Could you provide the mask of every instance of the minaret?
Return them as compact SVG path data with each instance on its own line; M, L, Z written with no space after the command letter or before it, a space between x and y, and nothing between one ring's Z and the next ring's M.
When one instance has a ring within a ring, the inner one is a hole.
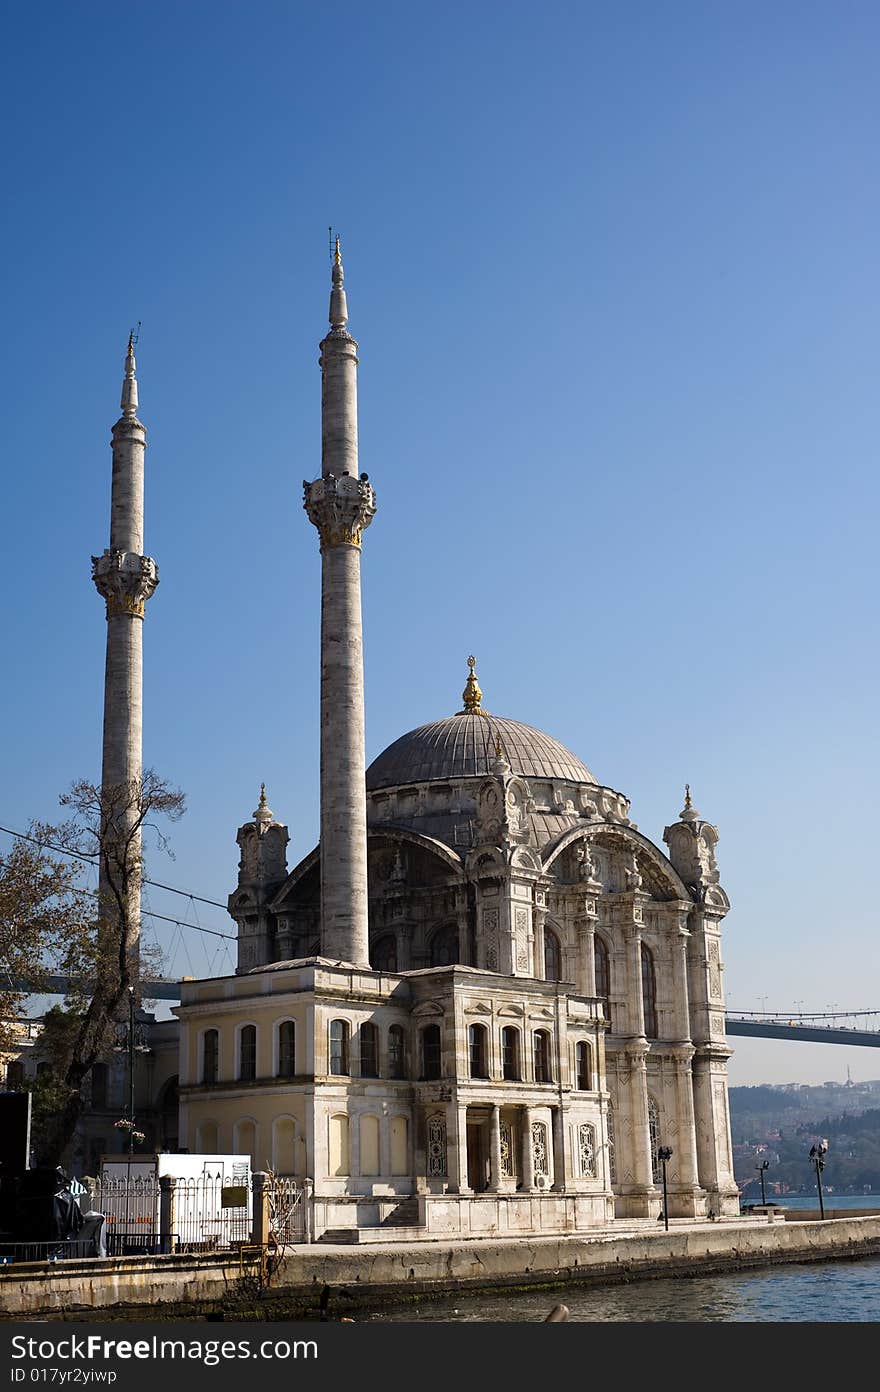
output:
M312 483L304 482L304 508L319 533L322 562L321 681L321 955L363 967L369 967L363 659L360 566L362 534L375 515L375 494L366 474L358 475L357 392L357 343L347 331L347 308L340 248L337 237L333 264L330 304L330 331L320 344L322 377L322 478Z
M118 951L118 931L121 926L133 985L138 993L138 956L140 928L140 837L134 837L128 852L130 886L121 924L118 897L123 840L136 818L142 771L142 628L146 603L159 583L156 563L143 552L145 426L137 419L138 395L132 333L127 345L121 403L122 415L111 431L112 465L110 545L101 556L91 558L94 583L106 602L107 634L105 673L102 770L103 832L110 854L102 857L99 884L99 900L109 943ZM118 850L112 850L114 836Z

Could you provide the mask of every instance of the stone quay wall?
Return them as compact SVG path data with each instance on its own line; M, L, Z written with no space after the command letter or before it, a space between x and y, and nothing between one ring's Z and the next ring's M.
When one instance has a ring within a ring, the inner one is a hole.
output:
M821 1261L880 1254L880 1213L870 1216L795 1222L780 1219L671 1225L669 1232L638 1231L622 1236L603 1234L382 1244L376 1247L315 1244L288 1248L268 1288L259 1281L259 1260L173 1254L154 1258L97 1259L11 1265L0 1269L0 1318L94 1316L162 1319L190 1313L222 1313L241 1318L272 1310L291 1318L314 1318L323 1286L346 1288L355 1318L358 1303L395 1302L449 1290L554 1285L578 1282L605 1285L627 1280L696 1275L790 1262Z

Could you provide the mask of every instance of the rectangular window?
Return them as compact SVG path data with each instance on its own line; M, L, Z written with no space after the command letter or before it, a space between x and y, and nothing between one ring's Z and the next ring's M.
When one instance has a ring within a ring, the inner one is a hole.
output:
M366 1023L360 1026L360 1072L362 1076L375 1078L379 1076L378 1057L378 1031L375 1025Z

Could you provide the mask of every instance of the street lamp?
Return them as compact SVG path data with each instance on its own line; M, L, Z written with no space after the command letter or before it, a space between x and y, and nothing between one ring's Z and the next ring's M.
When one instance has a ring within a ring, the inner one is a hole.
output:
M812 1146L809 1153L809 1158L813 1161L815 1168L820 1211L820 1218L825 1219L821 1179L821 1173L823 1169L828 1148L827 1140L822 1140Z
M661 1164L662 1168L663 1198L663 1208L664 1227L667 1232L669 1225L668 1208L667 1181L667 1163L672 1158L673 1152L669 1147L662 1146L658 1148L657 1157Z
M757 1164L755 1168L759 1171L760 1177L762 1200L762 1207L767 1205L766 1203L764 1172L769 1168L769 1161L764 1161Z

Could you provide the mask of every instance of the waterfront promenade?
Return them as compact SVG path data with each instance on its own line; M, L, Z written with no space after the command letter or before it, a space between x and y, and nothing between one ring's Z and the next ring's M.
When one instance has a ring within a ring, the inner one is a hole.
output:
M322 1289L345 1293L355 1315L359 1302L397 1301L434 1293L577 1283L600 1285L656 1277L682 1277L794 1262L823 1261L880 1254L880 1213L819 1221L757 1215L710 1222L672 1219L668 1232L658 1223L634 1222L587 1234L348 1245L315 1244L291 1247L278 1253L268 1280L261 1253L251 1248L219 1258L205 1254L19 1264L0 1270L0 1318L108 1318L155 1319L225 1315L229 1318L315 1318Z

